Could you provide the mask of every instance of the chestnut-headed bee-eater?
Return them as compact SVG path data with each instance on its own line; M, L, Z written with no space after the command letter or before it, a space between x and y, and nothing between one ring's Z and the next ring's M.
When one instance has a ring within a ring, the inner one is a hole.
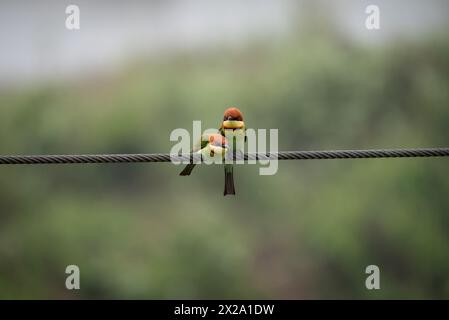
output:
M247 139L246 134L246 127L243 119L243 115L241 111L234 107L232 107L225 110L222 124L219 130L222 135L227 138L232 145L231 149L232 153L231 157L237 154L243 155L244 151L244 143ZM225 172L225 180L224 195L231 194L235 194L235 191L233 175L233 164L225 164L224 168Z
M222 123L219 129L220 134L202 135L201 142L194 146L191 153L200 152L204 155L213 156L214 153L220 154L224 157L228 149L228 138L231 139L232 147L232 157L238 153L243 155L244 149L243 141L244 143L247 139L246 134L246 129L242 114L240 110L234 107L232 107L225 110ZM232 194L235 195L235 191L233 175L233 164L224 164L225 178L224 195ZM196 164L187 164L180 174L182 176L189 176ZM217 138L221 136L221 140Z
M225 137L218 133L212 134L203 134L201 137L201 141L196 144L192 149L192 153L200 153L204 157L208 157L212 158L216 155L220 155L224 158L228 148L228 143L226 137ZM192 171L196 164L190 163L184 168L180 174L182 176L186 176L190 175Z

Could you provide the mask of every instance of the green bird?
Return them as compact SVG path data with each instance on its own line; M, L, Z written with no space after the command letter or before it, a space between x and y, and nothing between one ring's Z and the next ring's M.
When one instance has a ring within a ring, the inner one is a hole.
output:
M203 158L212 158L216 156L216 155L220 155L224 158L228 148L228 143L225 137L218 133L214 133L212 134L203 134L200 141L193 147L192 152L193 153L201 154ZM189 176L196 165L197 164L191 163L184 168L180 174L182 176Z
M238 154L243 155L244 151L244 143L247 139L246 132L246 127L243 119L243 115L241 111L234 107L232 107L225 110L223 118L223 121L219 130L220 130L221 135L227 138L231 145L232 155ZM233 164L225 164L224 168L225 172L225 178L224 195L232 194L235 195L235 191L233 173Z

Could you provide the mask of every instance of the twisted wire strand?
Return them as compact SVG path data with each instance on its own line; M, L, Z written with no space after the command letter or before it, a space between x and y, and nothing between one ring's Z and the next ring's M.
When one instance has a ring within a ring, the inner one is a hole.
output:
M73 155L6 155L0 156L0 165L41 164L76 164L99 163L146 163L165 162L200 163L202 160L200 154L181 154L155 153L153 154L107 154ZM245 161L252 160L301 160L324 159L350 159L373 158L396 158L419 157L445 157L449 156L449 148L426 148L422 149L388 149L366 150L336 150L314 151L286 151L267 153L253 153L237 154L232 157L235 160Z

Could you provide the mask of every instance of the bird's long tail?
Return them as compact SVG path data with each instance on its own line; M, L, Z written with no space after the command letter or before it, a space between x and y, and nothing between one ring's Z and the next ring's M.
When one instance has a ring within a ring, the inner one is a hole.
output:
M235 195L234 181L233 176L233 166L231 165L225 165L225 180L224 195L226 195L230 194Z
M181 171L180 176L186 176L190 175L192 171L196 164L189 164Z

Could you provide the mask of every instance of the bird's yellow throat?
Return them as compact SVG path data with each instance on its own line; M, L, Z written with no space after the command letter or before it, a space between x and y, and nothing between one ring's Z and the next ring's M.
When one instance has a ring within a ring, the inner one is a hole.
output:
M244 127L244 121L230 120L225 120L227 121L223 121L223 127L226 129L239 129Z

